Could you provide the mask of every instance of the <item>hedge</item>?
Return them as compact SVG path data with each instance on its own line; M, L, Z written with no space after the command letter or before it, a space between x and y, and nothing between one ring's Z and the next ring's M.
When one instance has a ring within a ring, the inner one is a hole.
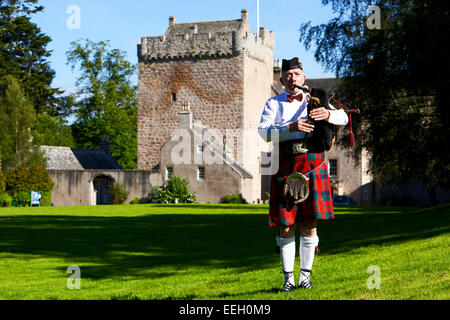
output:
M45 167L41 165L34 165L30 167L26 167L20 166L6 172L6 191L13 199L15 205L24 206L29 205L31 199L30 196L30 191L40 191L42 199L41 202L41 206L51 206L51 196L54 185L54 183Z

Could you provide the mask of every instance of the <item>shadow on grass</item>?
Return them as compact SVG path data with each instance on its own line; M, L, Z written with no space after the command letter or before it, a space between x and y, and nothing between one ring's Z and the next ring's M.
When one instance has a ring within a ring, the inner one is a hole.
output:
M138 217L84 217L64 215L38 215L6 216L0 217L0 252L16 254L33 254L61 258L79 265L82 269L82 278L101 279L114 277L147 278L161 278L182 273L188 267L237 268L241 272L271 268L279 258L274 252L275 243L274 238L276 230L267 228L267 214L152 214ZM376 212L362 213L356 209L353 214L338 213L333 221L319 222L319 235L323 240L320 249L322 254L333 254L350 251L361 247L426 238L450 232L450 213L446 209L418 212ZM66 272L66 268L61 268L61 272Z
M151 204L151 207L168 208L166 207L175 208L181 208L204 209L215 209L219 210L226 209L240 209L251 210L251 208L255 208L255 207L259 209L265 207L263 206L267 206L267 211L268 209L268 205L262 204L257 205L241 204L200 204L194 203L196 204Z

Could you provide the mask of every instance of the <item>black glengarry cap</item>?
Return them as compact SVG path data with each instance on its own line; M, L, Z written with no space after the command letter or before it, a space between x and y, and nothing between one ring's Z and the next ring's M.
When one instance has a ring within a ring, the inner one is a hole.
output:
M282 72L293 69L297 69L299 68L303 70L301 61L296 57L293 58L289 60L283 59L282 62Z

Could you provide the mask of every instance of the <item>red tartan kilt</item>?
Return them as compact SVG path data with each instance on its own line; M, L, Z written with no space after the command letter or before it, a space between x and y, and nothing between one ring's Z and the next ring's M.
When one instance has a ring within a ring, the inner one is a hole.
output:
M324 161L325 156L323 152L321 153L309 153L293 156L288 156L280 155L279 160L279 169L277 173L271 177L269 220L269 226L288 226L305 221L334 219L334 215L332 197L327 165ZM284 183L288 175L295 172L309 173L309 195L307 199L297 205L287 207L282 194Z

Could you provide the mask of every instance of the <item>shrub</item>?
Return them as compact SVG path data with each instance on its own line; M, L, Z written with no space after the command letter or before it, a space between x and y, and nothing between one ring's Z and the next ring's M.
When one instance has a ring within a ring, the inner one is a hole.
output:
M153 202L160 203L172 203L174 202L174 198L172 193L168 190L167 186L162 186L164 187L156 187L152 189L151 197L153 201Z
M8 171L6 174L6 190L10 193L30 191L38 191L45 192L53 190L54 184L47 170L41 165L35 165L28 168L26 167L20 166Z
M230 195L227 195L223 197L220 201L220 203L227 204L247 204L247 201L243 198L242 194L234 194Z
M194 193L190 193L188 189L189 182L187 179L183 179L177 176L172 175L169 180L167 185L161 187L157 187L153 188L151 196L153 202L162 203L196 203L196 198Z
M12 201L13 201L12 197L9 194L5 193L0 193L0 207L8 207L12 205Z
M54 187L54 183L45 167L41 165L32 165L34 166L26 167L20 166L6 172L6 190L8 194L13 196L13 200L16 204L20 203L23 204L25 199L24 193L27 193L27 202L29 205L30 199L30 191L41 191L42 200L41 201L41 206L47 206L51 205L51 193Z
M131 204L140 204L140 198L139 197L135 197L130 203Z
M30 193L22 191L23 192L17 192L12 195L13 205L17 206L18 207L24 207L29 206L31 199Z
M123 204L128 198L129 192L127 191L126 190L124 186L116 183L110 187L109 191L113 201L113 204Z
M40 206L51 206L52 204L52 192L50 191L43 191L45 192L41 192L41 197L42 197Z

